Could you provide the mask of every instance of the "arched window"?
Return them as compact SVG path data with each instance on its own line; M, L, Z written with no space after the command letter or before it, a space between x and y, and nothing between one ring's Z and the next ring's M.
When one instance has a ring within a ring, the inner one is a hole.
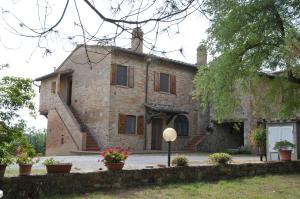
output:
M189 128L189 122L187 117L183 115L179 115L179 117L178 115L174 121L174 126L178 136L188 136Z

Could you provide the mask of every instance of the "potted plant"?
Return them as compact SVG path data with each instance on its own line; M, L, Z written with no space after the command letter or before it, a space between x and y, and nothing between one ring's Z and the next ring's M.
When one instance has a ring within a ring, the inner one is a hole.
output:
M123 167L126 159L127 159L128 155L128 150L123 149L119 147L111 147L113 148L108 148L104 150L101 154L103 156L103 160L102 161L109 171L110 170L122 170Z
M275 143L274 150L278 150L279 152L279 156L281 161L291 161L291 157L292 149L295 148L295 145L290 142L286 140L282 140L284 141L279 141Z
M266 158L266 129L262 127L258 127L254 129L248 134L248 136L250 141L252 145L256 146L258 149L258 153L260 156L260 160L262 161L264 155Z
M209 159L214 163L221 165L223 165L227 164L232 161L232 156L230 154L226 153L215 153L210 155L209 154Z
M28 152L24 149L22 149L17 152L17 158L16 163L19 164L19 175L22 176L26 176L31 174L31 169L33 164L38 162L40 160L38 159L34 159L33 157L33 153L29 152Z
M9 152L7 150L5 146L1 146L0 149L0 177L3 177L7 166L13 163L13 158Z
M70 173L72 165L72 163L62 163L56 160L53 159L55 158L50 158L46 159L43 163L46 167L46 169L48 174L51 173Z
M175 166L179 167L182 166L188 166L188 159L184 156L179 156L175 157L172 161L172 165Z

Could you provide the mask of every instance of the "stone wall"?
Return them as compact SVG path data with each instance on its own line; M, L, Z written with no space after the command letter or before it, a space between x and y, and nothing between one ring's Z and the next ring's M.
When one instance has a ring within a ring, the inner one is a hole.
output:
M193 87L192 81L196 72L195 68L188 68L188 66L167 62L152 58L149 68L148 97L148 102L156 104L172 105L178 109L188 112L187 116L189 120L189 137L180 137L174 142L172 146L174 150L182 150L186 142L192 138L192 136L204 131L205 125L198 125L198 117L197 102L193 100L191 95ZM146 78L145 73L147 63L146 62L144 56L129 54L125 52L113 52L111 59L113 64L119 64L132 67L134 68L134 88L130 88L116 85L110 87L110 115L109 130L110 128L109 143L113 146L121 146L126 148L129 147L135 150L144 150L144 135L132 135L118 134L118 114L135 115L135 116L144 115L145 83ZM158 92L154 91L154 72L160 72L172 75L176 75L176 95L167 93ZM151 150L151 123L147 125L147 150ZM163 129L167 127L174 127L175 116L167 126L164 115L159 116L163 119ZM167 144L162 141L162 150L167 150Z
M32 176L20 177L0 178L0 186L4 193L6 199L13 198L37 198L41 196L48 196L60 194L80 193L84 193L102 190L112 189L113 190L123 188L152 185L159 185L173 183L185 183L201 181L228 179L269 174L300 173L300 161L292 161L290 162L255 163L241 164L240 165L232 164L224 166L208 166L186 167L179 167L152 169L112 171L104 171L93 173L81 173L59 174Z
M244 129L241 129L240 132L237 131L233 131L232 127L233 123L222 123L220 124L215 124L214 130L212 132L208 133L206 137L203 142L202 142L198 145L197 149L202 152L226 152L227 149L236 149L244 145Z

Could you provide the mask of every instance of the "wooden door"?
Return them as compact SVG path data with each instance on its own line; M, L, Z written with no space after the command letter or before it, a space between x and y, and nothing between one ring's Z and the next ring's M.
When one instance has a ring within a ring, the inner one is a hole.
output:
M152 131L151 146L151 150L161 150L162 146L162 123L163 125L162 119L158 118L153 118L152 121Z

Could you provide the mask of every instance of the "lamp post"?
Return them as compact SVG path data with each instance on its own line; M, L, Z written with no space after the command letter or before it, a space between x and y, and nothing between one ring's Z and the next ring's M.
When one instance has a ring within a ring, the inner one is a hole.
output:
M176 140L177 136L176 130L175 130L172 128L166 128L163 132L163 136L164 140L168 143L168 167L170 167L171 151L171 143Z

